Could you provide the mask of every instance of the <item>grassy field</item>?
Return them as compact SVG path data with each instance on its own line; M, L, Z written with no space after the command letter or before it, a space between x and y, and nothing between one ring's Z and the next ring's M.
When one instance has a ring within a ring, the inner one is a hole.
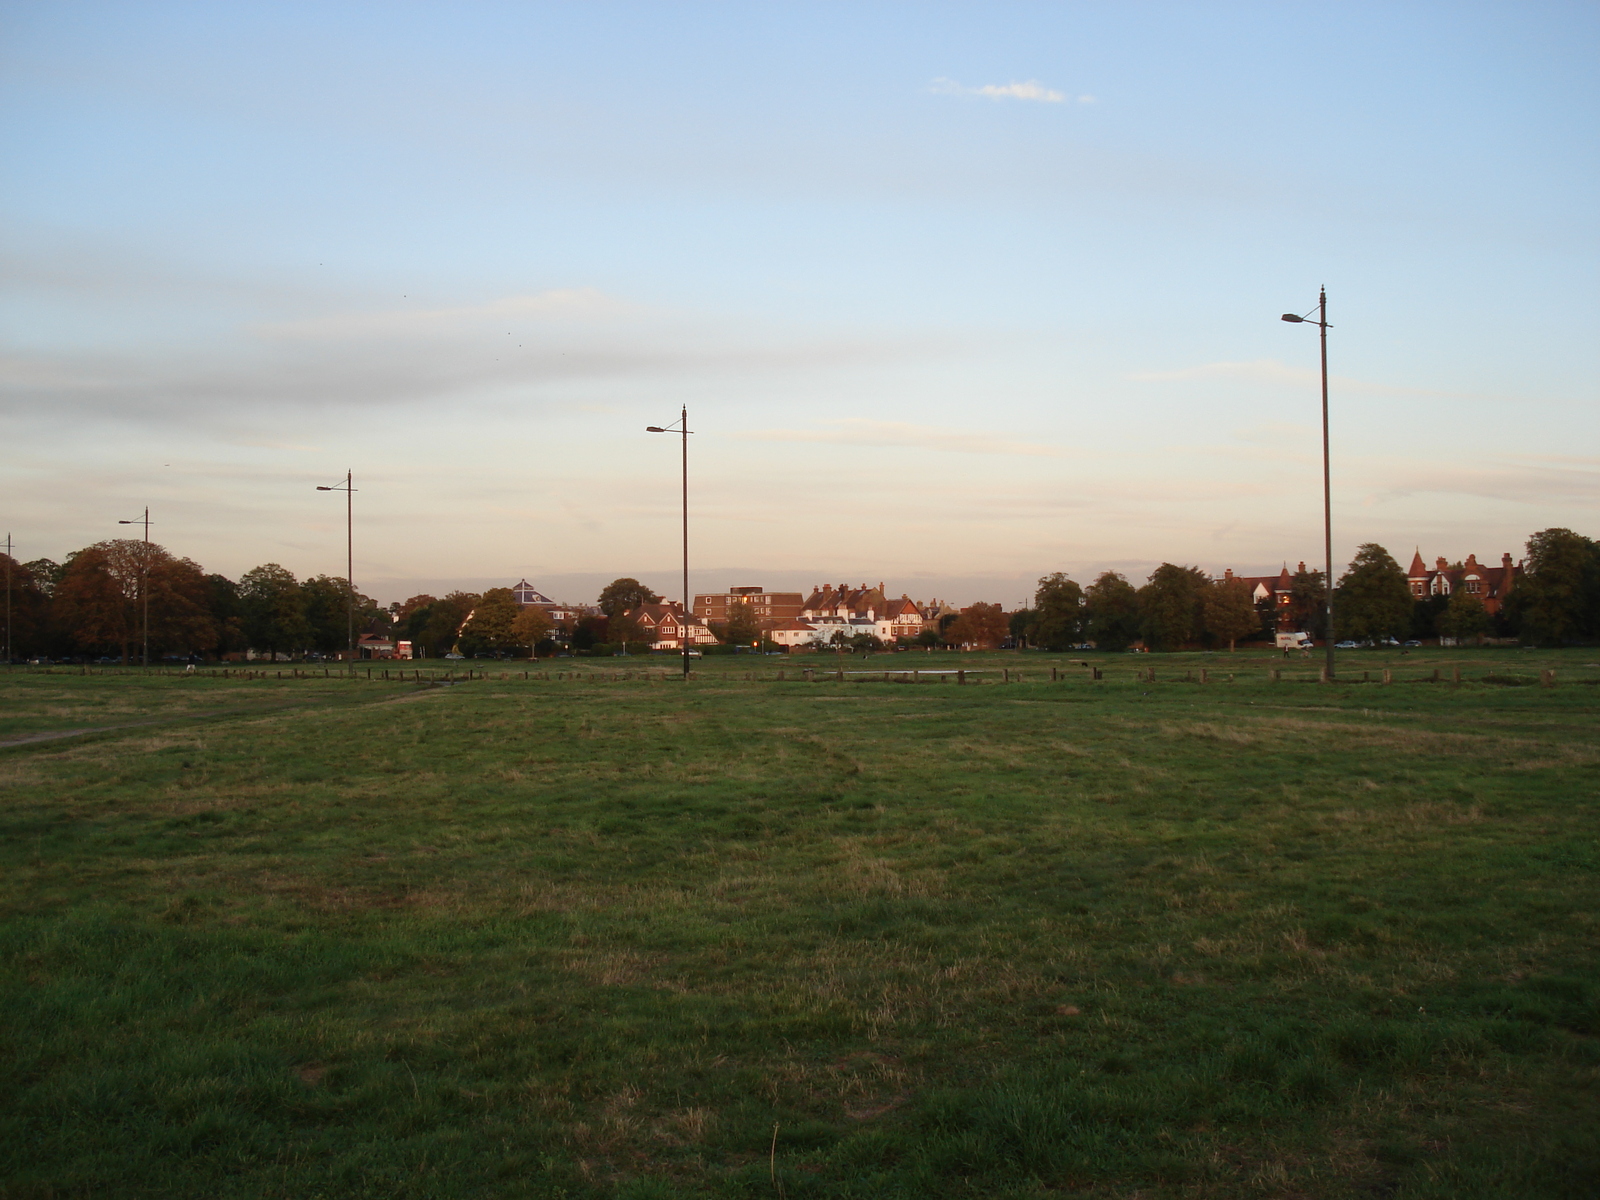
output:
M669 662L563 660L541 679L509 667L445 687L375 678L226 678L32 670L0 681L0 1196L389 1197L1594 1197L1600 1189L1600 652L1502 650L1343 654L1340 684L1315 683L1316 663L1265 655L897 655L868 660L706 658L686 685ZM82 727L103 731L52 743L15 738Z

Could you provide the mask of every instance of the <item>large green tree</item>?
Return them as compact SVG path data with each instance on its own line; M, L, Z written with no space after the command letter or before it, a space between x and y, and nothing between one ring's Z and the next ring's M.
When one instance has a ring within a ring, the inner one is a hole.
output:
M1084 600L1083 588L1064 573L1056 572L1039 579L1034 603L1036 616L1029 636L1036 644L1053 651L1065 650L1083 640Z
M747 646L757 643L761 637L760 621L755 609L747 603L734 603L729 608L722 632L724 640L731 645L740 646Z
M279 564L269 563L248 570L239 581L239 598L243 629L251 647L275 657L278 653L302 651L309 643L313 632L306 615L304 595L293 573Z
M1163 563L1151 575L1146 585L1138 590L1140 635L1152 650L1174 650L1198 640L1204 633L1203 611L1204 599L1210 584L1209 577L1199 568Z
M662 597L635 579L624 577L615 580L604 588L599 595L598 606L606 617L611 618L646 604L660 602Z
M1358 546L1357 553L1340 579L1335 594L1335 632L1337 636L1359 640L1378 640L1404 637L1409 630L1414 603L1406 573L1383 547L1375 542Z
M1211 638L1227 642L1230 653L1234 650L1236 641L1261 632L1262 618L1255 606L1249 585L1239 579L1222 579L1212 583L1203 593L1203 619L1205 631Z
M1105 571L1085 591L1084 616L1085 632L1097 649L1119 651L1130 645L1139 635L1138 595L1136 590L1119 572Z
M1449 598L1447 605L1437 618L1436 626L1439 633L1444 637L1460 640L1475 639L1488 632L1491 625L1491 618L1479 596L1459 587Z
M1554 646L1572 639L1600 633L1600 544L1568 529L1556 527L1535 533L1528 541L1525 570L1508 599L1508 616L1523 640Z
M520 640L515 627L522 610L510 588L492 588L485 592L474 607L470 617L462 627L460 641L462 651L469 654L508 651L518 645Z
M429 596L414 597L401 606L401 615L396 618L396 628L413 644L413 653L420 657L437 657L453 652L464 623L480 599L479 595L457 591L440 598Z

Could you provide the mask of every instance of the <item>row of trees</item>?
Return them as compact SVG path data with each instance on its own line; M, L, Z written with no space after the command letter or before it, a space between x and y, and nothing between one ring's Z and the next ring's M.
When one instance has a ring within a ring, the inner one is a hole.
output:
M1356 640L1440 636L1468 639L1493 633L1548 645L1600 636L1600 543L1562 527L1537 532L1529 539L1525 570L1498 613L1489 613L1480 594L1459 586L1450 596L1413 597L1406 573L1384 547L1375 543L1362 544L1333 591L1336 636ZM1277 604L1270 598L1258 607L1243 581L1212 578L1198 568L1163 563L1137 588L1118 572L1106 571L1085 589L1061 572L1040 579L1033 608L1010 616L1011 635L1057 651L1089 641L1102 649L1121 650L1139 640L1155 651L1195 645L1233 646L1239 641L1271 637L1277 626ZM1325 632L1326 589L1323 572L1302 570L1292 577L1288 626L1320 638Z
M58 563L44 558L24 564L0 555L10 581L11 646L18 655L138 655L147 606L151 654L217 656L250 648L269 653L336 652L347 646L347 615L353 598L356 631L408 639L418 654L548 652L554 630L542 609L521 609L510 589L414 596L387 611L340 579L321 574L301 581L280 564L266 563L231 581L155 544L119 538L85 547ZM974 604L926 641L994 646L1009 635L1057 650L1090 641L1102 649L1122 649L1138 640L1155 650L1191 645L1227 645L1272 634L1278 617L1272 602L1257 607L1245 583L1212 578L1199 568L1163 563L1137 588L1118 572L1106 571L1085 588L1061 572L1040 579L1033 608L1006 616L996 604ZM1565 528L1551 528L1530 537L1524 572L1499 613L1489 614L1480 595L1459 587L1450 597L1413 598L1405 572L1381 545L1362 545L1334 591L1336 632L1354 640L1435 635L1464 638L1495 632L1549 645L1600 636L1600 543ZM567 635L574 649L644 640L627 612L662 598L635 579L622 577L601 592L599 616L585 617ZM1293 577L1289 608L1291 628L1322 636L1326 586L1321 571L1301 571ZM725 641L746 645L761 638L754 612L737 607L715 632Z
M333 653L346 646L351 593L344 579L321 575L301 581L279 564L266 564L248 571L237 581L206 571L191 559L176 557L158 544L118 538L79 549L60 563L46 558L24 563L0 555L0 566L9 576L12 652L17 655L138 657L143 640L146 612L151 655L217 656L251 647L272 651ZM356 626L358 633L381 626L387 618L370 597L355 595Z

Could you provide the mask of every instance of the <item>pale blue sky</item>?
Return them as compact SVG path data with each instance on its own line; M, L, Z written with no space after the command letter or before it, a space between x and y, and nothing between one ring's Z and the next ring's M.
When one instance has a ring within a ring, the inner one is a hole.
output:
M576 601L615 574L636 574L675 594L676 448L641 431L692 406L696 584L885 580L895 592L1014 602L1047 570L1144 572L1161 559L1253 572L1320 555L1315 331L1276 320L1331 291L1336 553L1379 539L1398 556L1519 553L1527 533L1557 523L1597 534L1596 173L1600 10L1591 4L652 4L0 4L0 203L6 466L2 515L27 559L105 538L148 501L168 547L232 574L273 559L302 574L342 570L342 507L311 489L353 467L359 476L357 582L380 597L527 576Z

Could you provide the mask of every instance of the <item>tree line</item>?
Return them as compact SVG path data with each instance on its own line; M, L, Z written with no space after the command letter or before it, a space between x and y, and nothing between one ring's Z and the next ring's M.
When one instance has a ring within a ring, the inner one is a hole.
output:
M19 656L138 658L147 608L151 656L218 657L250 649L274 655L335 654L347 647L349 610L354 601L355 631L410 640L417 655L550 653L558 635L576 650L642 644L645 637L628 613L661 597L633 578L617 579L600 593L599 614L584 616L571 630L557 631L543 609L519 607L510 588L417 595L386 610L336 576L318 575L300 581L281 564L265 563L232 580L150 542L116 538L77 550L63 561L0 559L9 576L12 653ZM1271 636L1278 622L1275 602L1257 605L1242 580L1213 578L1198 568L1164 562L1138 588L1117 571L1105 571L1085 588L1061 572L1040 579L1032 609L1006 615L994 604L973 604L941 629L922 635L929 643L994 645L1008 636L1057 650L1085 643L1116 651L1140 641L1155 651L1197 645L1219 646ZM1412 597L1405 571L1381 544L1363 544L1334 587L1336 636L1358 640L1442 636L1466 639L1491 633L1549 645L1600 637L1600 543L1565 528L1551 528L1529 538L1524 572L1499 612L1490 615L1479 595L1459 587L1449 596ZM1321 638L1326 591L1322 571L1302 570L1292 577L1290 626ZM735 611L717 634L732 643L760 638L753 613Z
M1466 640L1494 634L1550 646L1600 636L1600 543L1562 527L1531 535L1523 573L1498 612L1490 614L1481 595L1459 586L1448 596L1413 597L1406 572L1381 544L1364 543L1336 583L1333 598L1335 636L1360 641L1441 636ZM1274 636L1279 608L1273 596L1258 606L1246 582L1230 578L1215 579L1197 567L1162 563L1139 588L1115 571L1102 572L1086 589L1061 572L1040 579L1032 608L1011 614L1009 628L1013 638L1058 651L1089 642L1103 650L1123 650L1139 641L1154 651L1196 646L1235 646L1238 642ZM1326 632L1326 585L1323 571L1302 569L1292 576L1288 627L1321 638Z

